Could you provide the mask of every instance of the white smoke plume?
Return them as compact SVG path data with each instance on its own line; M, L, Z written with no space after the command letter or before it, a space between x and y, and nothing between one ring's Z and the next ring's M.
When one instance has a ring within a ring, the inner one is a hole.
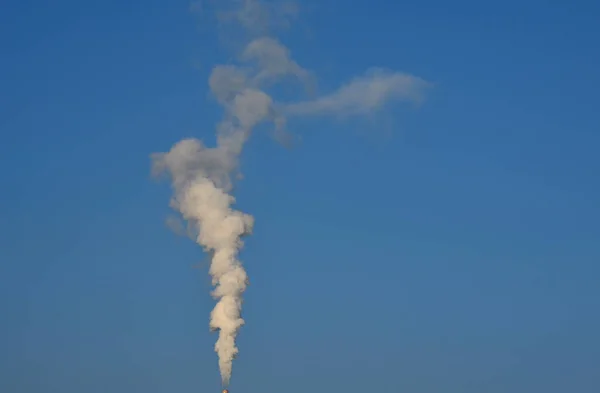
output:
M291 2L269 3L259 0L219 1L221 6L226 5L226 10L218 14L221 21L234 22L247 33L248 41L234 64L216 65L212 70L208 83L212 94L224 109L224 118L216 127L217 141L216 147L207 147L197 139L185 139L178 142L167 152L152 154L154 174L166 172L170 175L174 192L170 205L188 222L197 236L196 241L212 257L209 271L214 287L212 294L217 303L210 315L210 328L220 333L215 345L223 384L227 385L231 379L232 363L237 354L236 336L244 321L241 316L242 296L249 281L238 256L243 244L242 238L252 232L254 217L232 209L235 200L231 193L234 186L230 176L238 171L238 158L253 129L259 124L269 122L278 130L284 130L287 116L318 115L334 115L338 116L369 115L393 99L419 101L428 83L419 78L407 74L375 69L343 86L337 91L312 100L293 103L278 103L265 91L274 84L293 77L306 84L313 77L293 59L290 50L274 37L268 35L269 27L287 24L299 9Z

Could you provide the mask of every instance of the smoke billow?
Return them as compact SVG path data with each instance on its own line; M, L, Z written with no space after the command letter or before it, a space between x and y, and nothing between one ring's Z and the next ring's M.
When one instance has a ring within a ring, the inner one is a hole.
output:
M421 79L410 75L377 68L343 86L337 91L312 100L293 103L278 103L265 91L278 82L294 78L305 84L310 83L312 76L293 59L289 50L276 38L268 35L269 27L286 24L299 11L291 2L266 4L259 0L232 0L219 3L227 5L227 9L218 14L221 21L234 22L246 32L247 42L232 64L216 65L212 70L208 83L212 94L223 108L225 117L216 127L217 142L215 147L207 147L199 140L191 138L178 141L168 152L152 154L154 174L169 173L174 193L170 204L192 228L197 242L212 257L209 271L214 289L211 293L217 302L210 316L210 328L220 333L215 345L223 384L228 385L231 376L233 360L237 354L236 336L244 321L241 317L242 297L248 282L247 275L238 257L243 244L242 238L252 232L254 220L252 216L232 209L235 200L231 193L234 186L230 176L238 171L238 159L247 140L256 126L262 123L271 123L277 131L284 132L286 117L316 115L352 116L371 114L394 98L415 101L430 84Z

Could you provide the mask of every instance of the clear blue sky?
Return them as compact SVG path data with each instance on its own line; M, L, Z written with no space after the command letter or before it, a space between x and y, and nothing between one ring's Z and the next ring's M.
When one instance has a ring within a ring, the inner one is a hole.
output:
M231 392L258 393L361 392L374 391L419 393L600 392L600 265L600 121L598 117L600 8L595 1L443 1L323 0L310 7L291 31L281 36L301 64L319 74L319 87L328 90L375 65L412 73L436 84L420 109L403 107L385 122L393 132L371 130L369 124L316 121L290 126L304 141L289 151L258 133L244 151L242 167L245 178L237 188L238 207L256 217L255 235L249 238L243 255L251 280L244 313L247 323L239 337L240 356L234 365ZM195 136L211 142L219 112L208 98L207 77L212 64L228 59L209 26L198 26L186 1L7 1L0 12L0 305L0 391L26 393L218 392L220 380L213 346L216 336L208 333L209 283L201 250L191 240L176 236L165 227L170 191L168 185L149 179L149 153L166 150L181 137Z

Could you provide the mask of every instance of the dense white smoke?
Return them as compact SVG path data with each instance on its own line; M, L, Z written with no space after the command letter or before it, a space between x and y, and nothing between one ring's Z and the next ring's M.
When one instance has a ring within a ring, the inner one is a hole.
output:
M291 77L308 84L311 74L294 61L289 50L277 39L267 35L270 26L284 25L298 10L291 2L266 4L259 0L232 0L220 2L228 8L218 15L222 21L234 22L247 32L248 41L234 64L214 66L208 82L211 92L224 109L224 118L217 128L217 146L210 149L197 139L186 139L178 142L167 153L154 153L152 157L154 174L166 172L171 176L174 193L170 206L179 212L189 225L195 226L196 240L212 257L209 271L215 288L212 293L217 302L210 316L210 328L220 333L215 345L223 384L228 385L231 376L232 362L238 352L235 338L244 321L241 317L242 297L247 285L247 275L238 257L239 252L243 245L242 238L252 232L254 218L231 208L235 200L230 194L233 186L230 176L238 170L238 158L248 137L257 124L271 122L276 130L283 131L288 116L327 115L342 116L369 115L393 99L419 100L428 83L414 76L381 69L373 69L330 94L312 100L285 104L276 102L266 91L267 87Z

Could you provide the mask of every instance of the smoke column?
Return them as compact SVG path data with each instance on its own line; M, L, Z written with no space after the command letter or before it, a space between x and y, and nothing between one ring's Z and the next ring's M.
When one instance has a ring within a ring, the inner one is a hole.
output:
M215 288L212 293L217 302L210 316L210 328L220 333L215 345L223 385L228 385L231 376L233 360L238 352L235 340L238 332L244 321L241 317L242 297L247 285L247 274L238 258L238 254L243 245L242 237L251 233L254 217L231 209L235 200L230 194L232 187L230 175L237 167L237 159L254 126L267 119L281 123L282 118L277 118L270 96L258 88L261 82L286 72L279 69L271 70L267 50L284 51L273 55L286 56L285 50L275 41L267 38L252 41L241 56L243 62L257 62L254 70L231 65L221 65L214 67L209 82L213 94L224 108L225 116L217 128L217 147L206 148L201 141L194 139L185 139L174 145L168 153L153 153L153 169L156 174L167 171L172 179L174 194L170 206L179 211L185 220L196 228L198 235L196 240L212 257L209 271Z
M224 110L223 120L216 126L217 142L215 147L207 147L199 140L192 138L179 141L168 152L151 154L154 174L168 173L172 181L173 193L170 204L197 232L196 242L212 257L209 270L214 288L212 295L217 302L210 316L210 328L219 332L215 346L223 385L227 385L231 377L233 359L237 356L236 336L244 321L241 317L242 297L247 285L247 275L238 257L243 244L242 238L252 232L254 217L232 209L235 199L231 194L233 187L231 177L238 169L238 159L246 141L256 126L266 122L272 123L277 133L285 132L286 117L330 115L340 117L370 114L392 99L418 102L428 83L417 77L374 67L363 76L354 79L334 92L312 100L284 104L275 102L264 89L281 80L293 78L305 85L311 84L312 76L292 59L290 51L275 38L267 35L268 27L278 25L283 27L298 10L292 3L265 3L259 0L232 0L218 2L229 7L218 14L220 21L233 22L245 32L246 44L237 56L235 64L217 65L213 68L208 82L212 94Z
M174 195L171 201L171 207L179 211L185 220L196 227L198 235L196 240L212 257L209 271L215 288L211 294L218 301L210 315L210 329L219 331L219 336L215 345L223 384L228 385L231 376L232 362L238 351L235 341L238 330L245 323L241 317L242 295L247 285L247 275L238 258L238 254L243 245L242 237L252 232L253 217L230 208L235 200L229 193L232 187L229 175L236 166L237 158L253 125L264 116L269 100L267 96L256 90L245 89L236 92L227 108L228 117L219 125L217 148L207 148L197 139L187 139L179 142L166 153L158 153L153 155L155 173L168 171L173 181Z

